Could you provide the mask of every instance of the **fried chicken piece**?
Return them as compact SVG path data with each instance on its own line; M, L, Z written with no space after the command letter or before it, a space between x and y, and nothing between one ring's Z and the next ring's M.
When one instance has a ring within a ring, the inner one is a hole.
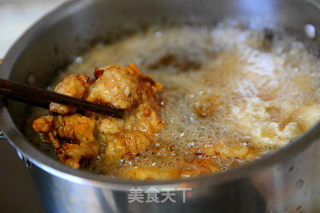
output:
M111 126L109 122L111 120L105 121L107 119L99 120L98 123L98 129L100 137L106 145L105 150L105 156L107 160L112 161L117 160L129 154L134 156L138 154L146 151L148 147L152 144L153 140L154 134L160 131L164 124L158 117L155 117L154 113L151 113L146 120L142 121L138 114L133 114L123 121L123 127L121 122L114 122L114 126ZM108 129L104 129L103 125L108 126ZM149 118L153 115L153 118Z
M313 105L308 105L300 108L295 116L303 130L304 131L306 131L314 125L320 120L320 104L317 104Z
M136 100L140 98L139 87L138 89L139 79L136 77L141 75L141 73L134 72L124 67L117 65L110 66L106 66L95 70L95 75L98 79L90 86L86 100L88 101L100 104L111 105L118 108L127 109L131 107Z
M80 168L81 161L89 161L95 158L97 154L97 151L91 146L85 143L75 144L66 143L61 146L61 148L57 150L57 152L59 159L67 165L76 169Z
M40 134L41 140L45 143L51 144L54 149L56 149L60 148L60 144L58 139L56 137L57 133L55 129L55 125L54 116L51 116L47 115L34 120L33 125L34 130Z
M118 119L108 118L100 119L98 122L98 130L100 133L101 137L107 144L105 150L106 158L109 160L116 160L121 158L127 154L130 154L134 156L147 150L147 149L152 143L154 134L160 131L164 125L164 122L159 118L154 110L148 105L144 104L140 104L137 109L125 117L124 121Z
M70 96L81 99L84 95L87 89L90 84L90 79L86 75L80 74L72 74L70 75L65 77L62 82L61 82L55 87L54 91L58 93ZM77 109L74 107L68 106L61 104L51 102L49 107L51 112L55 112L61 114L70 114L75 113Z
M33 127L36 131L40 133L43 141L47 143L51 143L55 150L60 160L66 164L74 168L79 168L82 160L90 160L94 159L97 155L99 146L95 139L94 135L95 123L95 119L84 116L77 114L63 116L62 115L54 116L46 116L36 119L33 123ZM73 142L61 144L59 139L66 139Z
M71 114L73 115L64 116L58 115L56 118L55 128L60 138L65 138L78 141L78 142L83 143L93 143L95 140L94 133L93 135L96 120L95 119L84 116L77 114Z
M211 161L207 159L197 159L197 158L192 161L192 162L184 164L179 174L180 177L183 178L187 178L192 177L199 176L211 173L216 173L220 171L219 167L216 165Z
M59 158L68 165L79 169L82 160L90 160L95 158L98 154L99 145L98 140L102 142L102 148L105 144L105 159L109 161L115 161L127 155L135 156L145 151L152 144L153 138L155 133L159 132L164 125L157 113L159 109L161 100L158 94L162 89L162 84L153 81L151 77L142 75L138 68L133 64L126 67L115 65L96 68L95 73L96 81L91 81L87 76L80 74L76 74L65 77L63 81L57 85L55 91L67 95L106 105L111 105L118 108L127 109L123 119L112 118L105 115L90 112L86 112L86 117L78 114L65 115L68 113L73 113L77 110L71 107L53 103L50 106L50 111L62 114L57 116L45 116L34 121L33 127L41 136L43 141L51 144L55 148ZM66 139L70 141L61 145L61 139ZM94 135L95 129L97 134Z
M197 155L202 155L209 158L217 156L223 159L230 158L246 160L251 160L257 157L258 153L253 149L249 146L240 145L239 143L234 143L221 141L219 142L211 145L203 146L198 147L194 149L194 153Z
M204 175L206 174L219 172L220 170L213 162L207 159L195 159L191 162L185 161L177 162L176 166L170 166L170 168L165 167L163 168L155 166L151 166L134 168L130 167L122 168L119 173L120 177L128 179L145 180L165 180L172 179L187 178Z
M173 179L188 178L196 176L199 176L211 173L215 173L220 171L219 167L214 163L214 160L210 160L205 158L197 158L197 157L192 160L185 158L176 158L174 154L175 152L170 145L160 145L154 149L146 155L142 154L141 158L142 160L137 164L131 165L125 164L118 168L112 168L109 172L113 175L117 177L128 179L143 180L164 180ZM129 160L129 161L133 158L127 157L123 159L126 161Z
M54 117L52 116L46 115L48 116L44 116L35 120L34 119L33 126L34 130L40 133L47 133L53 131L54 123Z
M125 123L124 119L121 119L110 117L103 115L99 115L99 119L98 119L96 124L97 126L97 130L98 134L97 134L102 141L106 141L111 140L116 136L122 134L124 130L124 123Z
M179 170L175 169L167 169L155 167L134 168L133 168L131 167L121 171L119 175L121 178L139 180L163 180L174 179L179 177Z
M145 152L152 143L154 134L160 131L164 125L164 123L157 114L160 104L160 100L157 94L162 88L161 84L154 82L149 76L143 76L135 65L131 65L127 67L111 66L104 69L105 70L100 69L94 73L97 78L98 76L97 82L101 85L107 85L109 84L106 77L112 72L112 75L117 76L121 76L127 80L121 81L119 88L123 87L128 84L130 89L130 95L117 95L117 97L123 97L122 101L117 101L114 103L126 103L125 106L130 107L127 111L123 119L112 118L101 115L98 116L97 128L99 137L106 145L105 150L105 156L108 161L115 161L129 154L134 156L140 153ZM103 97L96 94L96 100L105 100ZM91 87L97 87L94 83ZM123 91L121 89L117 92ZM104 73L109 73L108 75Z
M147 136L151 136L155 133L159 132L163 127L164 126L164 122L160 119L155 110L148 104L140 104L133 113L132 113L125 118L124 129L126 131L134 131L136 130L142 132Z
M128 154L129 154L134 156L147 150L147 148L151 145L152 141L151 139L150 139L141 132L139 131L135 131L131 132L126 132L123 137L115 137L107 142L106 149L105 147L106 160L111 161L117 160L123 157Z

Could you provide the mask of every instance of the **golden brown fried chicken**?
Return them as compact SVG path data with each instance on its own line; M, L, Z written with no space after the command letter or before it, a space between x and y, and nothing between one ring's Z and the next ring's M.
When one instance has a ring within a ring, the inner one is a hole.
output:
M131 72L131 71L125 67L115 65L111 66L106 66L95 70L95 75L98 79L90 86L86 100L88 101L106 105L112 105L118 108L127 109L131 107L137 99L139 99L141 94L140 93L138 85L139 85L139 80L137 77L142 74L140 73Z
M234 143L223 141L221 141L216 143L205 146L197 147L194 152L197 155L202 155L209 158L217 156L223 159L230 158L245 160L251 160L257 157L259 155L258 154L255 150L248 146L242 145L238 143Z
M77 114L72 115L62 116L63 115L53 116L46 116L36 119L33 124L33 128L40 133L42 138L44 142L53 144L52 145L55 149L58 156L61 161L70 166L76 168L80 167L81 160L92 160L97 156L98 152L98 144L94 137L95 119L84 116ZM64 139L72 143L63 143L58 139Z
M137 109L133 110L132 112L125 116L124 121L114 121L113 126L110 123L111 118L103 119L99 119L100 125L98 123L98 131L100 131L102 140L106 143L105 153L108 160L116 160L121 158L127 154L130 154L134 156L147 150L153 141L154 134L159 132L164 125L164 122L159 118L154 110L149 106L144 104L140 104Z
M126 179L148 180L165 180L178 178L180 177L179 172L176 168L172 169L167 169L155 167L132 168L131 167L124 170L123 169L119 175L119 176Z
M106 101L111 99L105 99L103 94L99 96L98 90L94 90L98 93L94 97L95 99L86 99L95 102L101 103L102 99L104 104L111 104L114 106L130 107L131 108L127 111L123 120L107 117L99 114L97 125L98 134L102 142L106 144L105 151L106 160L112 161L117 160L128 154L135 156L136 155L145 151L151 145L155 133L159 132L164 125L164 123L157 114L160 106L160 100L157 94L162 88L161 84L154 82L149 76L143 76L136 66L131 64L129 67L110 66L97 70L95 76L99 78L96 82L98 85L93 84L91 88L100 88L100 85L104 85L105 88L109 87L108 77L110 71L114 76L118 76L121 85L114 90L112 94L115 98L112 98L116 101L111 103ZM127 95L123 95L125 85L129 85L129 89ZM121 96L117 94L121 92Z
M177 163L176 165L172 165L170 168L166 167L163 168L155 166L141 167L136 168L134 167L130 167L124 168L119 172L119 176L123 178L129 179L148 180L164 180L173 179L186 178L204 175L207 174L219 172L220 170L213 162L207 159L195 159L190 162L185 160Z
M199 159L195 158L192 162L185 163L181 169L180 172L179 176L182 178L187 178L192 177L199 176L212 173L216 173L220 171L219 167L216 165L211 161L207 159Z
M314 105L308 105L300 108L297 113L296 118L304 132L305 131L306 131L319 121L320 117L320 104L316 104Z
M123 119L114 118L103 115L90 112L86 112L86 116L75 113L77 109L75 108L54 103L50 103L50 111L61 114L42 117L34 121L33 128L40 133L43 141L52 145L61 161L70 166L75 168L79 168L84 160L88 161L93 160L99 155L100 146L105 148L105 160L112 161L118 160L127 155L135 156L147 150L153 141L154 134L160 131L164 123L157 114L160 106L160 99L158 93L162 88L161 84L153 81L149 76L143 76L139 70L135 65L132 64L126 67L115 65L96 68L95 73L96 81L91 81L87 76L80 74L76 74L65 77L63 81L57 85L54 91L67 95L106 105L111 105L118 108L127 109Z
M62 82L61 82L55 87L54 91L58 93L70 96L77 98L81 98L85 95L86 90L90 84L90 78L82 74L73 74L64 78ZM52 102L51 104L50 102L50 110L51 112L55 112L61 114L68 114L75 113L77 109L74 107L64 105Z
M152 140L147 137L142 133L138 131L135 131L131 132L126 132L123 137L115 137L108 141L105 150L106 160L111 161L117 160L123 157L128 154L132 155L134 156L147 150L147 148L151 145L152 141Z
M98 147L93 148L93 146L85 143L75 144L66 143L62 145L62 146L58 151L57 153L61 161L65 163L65 164L69 166L77 169L80 168L82 161L91 161L91 160L96 158L97 156L97 150L93 150Z
M59 137L63 138L67 138L72 140L76 140L81 143L91 143L95 141L95 138L93 134L94 129L96 120L95 119L84 116L77 114L74 114L66 116L62 116L60 115L56 116L56 124L55 122L57 132L58 132Z

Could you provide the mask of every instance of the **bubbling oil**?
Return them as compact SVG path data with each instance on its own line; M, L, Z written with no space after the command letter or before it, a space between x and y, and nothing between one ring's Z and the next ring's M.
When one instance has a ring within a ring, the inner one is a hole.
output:
M82 73L92 77L93 68L111 64L127 65L134 62L144 74L150 75L153 79L162 83L165 89L162 94L164 105L160 112L162 119L167 123L161 132L157 134L153 143L145 153L135 157L129 156L115 163L101 161L97 163L107 175L121 177L125 177L125 171L134 168L156 167L165 170L175 168L183 162L190 162L196 158L204 157L196 154L198 148L209 147L219 143L224 143L231 147L236 144L242 147L250 147L256 154L254 158L224 158L220 156L206 157L222 171L255 159L287 144L305 131L320 118L320 81L319 60L309 53L302 43L289 36L278 36L269 32L220 25L214 28L195 27L161 28L161 30L150 29L143 33L139 33L109 44L100 44L96 46L86 54L77 58L59 77L57 81L66 75L73 73Z

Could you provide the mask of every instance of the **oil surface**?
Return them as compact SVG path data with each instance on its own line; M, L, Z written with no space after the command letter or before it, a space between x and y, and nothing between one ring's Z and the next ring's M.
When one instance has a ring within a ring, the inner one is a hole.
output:
M100 160L91 169L103 174L119 177L125 177L124 171L129 168L156 167L164 170L173 168L183 161L191 161L198 156L193 152L196 148L209 147L217 143L227 143L231 147L235 144L245 147L247 146L259 153L259 157L287 144L312 126L320 117L320 64L317 58L308 52L303 44L287 36L278 36L269 32L252 30L222 25L212 29L206 28L188 27L170 28L159 30L150 29L145 32L136 34L114 42L110 44L99 44L84 55L76 58L74 63L67 68L56 80L53 86L65 76L74 73L82 73L92 77L94 68L112 64L127 65L134 62L144 74L150 75L153 79L162 83L165 89L162 95L165 102L160 114L166 124L148 151L134 158L125 158L113 164ZM250 161L242 158L221 158L213 157L209 158L221 171Z

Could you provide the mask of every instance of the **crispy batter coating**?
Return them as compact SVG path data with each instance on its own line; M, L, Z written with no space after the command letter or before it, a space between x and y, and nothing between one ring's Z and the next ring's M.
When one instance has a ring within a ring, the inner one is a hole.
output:
M57 153L61 161L62 161L67 165L76 169L80 168L81 161L89 161L97 157L97 153L96 151L92 149L92 145L84 144L86 143L74 144L66 143L61 146Z
M101 104L110 105L127 110L123 119L112 118L105 115L87 112L85 116L75 113L77 109L71 107L53 103L50 104L50 111L60 114L47 116L36 119L33 124L33 128L40 133L42 140L46 143L50 143L56 150L56 152L61 161L70 166L75 168L79 168L84 160L88 161L93 160L99 155L99 148L101 145L101 150L105 149L105 159L108 161L116 161L127 155L135 156L147 150L153 141L154 134L160 131L164 123L157 114L160 106L160 98L158 94L162 89L162 84L153 81L149 76L143 76L139 70L135 65L132 64L126 67L115 65L96 68L94 75L98 79L91 81L87 76L80 74L76 74L65 77L63 81L56 86L55 91L66 95L68 95Z
M320 104L315 104L317 105L308 105L300 108L299 111L298 116L296 116L304 132L305 131L306 131L319 121L320 117Z
M61 161L70 166L76 168L80 167L81 160L91 160L95 158L98 154L98 144L94 137L95 119L84 116L77 114L62 116L63 115L54 116L46 116L36 119L33 123L33 127L36 131L40 133L43 141L52 145L55 149L58 156ZM58 139L64 139L72 143L64 143Z
M86 90L90 84L90 78L82 74L73 74L64 78L62 82L61 82L55 87L54 91L58 93L70 96L77 98L81 98L85 95ZM55 112L61 114L68 114L75 113L77 109L73 107L51 102L49 107L51 112Z
M212 173L216 173L220 171L219 167L216 165L211 161L207 159L196 159L189 163L185 163L182 168L179 175L182 178L187 178L192 177L199 176Z
M134 156L147 150L147 148L151 145L152 141L151 139L150 139L141 132L139 131L134 131L132 132L126 132L123 137L115 137L111 140L108 141L105 150L106 159L110 161L118 160L128 154L132 155Z
M256 151L249 146L241 145L238 143L232 143L224 141L221 141L216 143L205 146L198 147L194 149L194 153L198 155L202 155L209 158L214 157L219 157L223 159L230 158L245 160L251 160L257 157L258 155L257 151Z
M130 168L126 169L119 174L120 177L128 179L148 180L163 180L174 179L179 177L179 170L173 169L166 169L155 167L145 167L141 168Z
M139 99L141 95L138 87L139 79L136 77L142 74L140 73L132 72L128 69L124 67L116 65L106 66L95 70L95 76L99 78L90 86L86 100L88 101L106 105L111 105L118 108L127 109L131 107L137 99Z
M171 168L161 168L156 166L142 167L135 168L130 167L122 169L119 173L120 177L129 179L148 180L166 180L171 179L188 178L213 173L219 172L220 170L213 162L207 159L195 159L190 162L184 161L178 162L176 166L172 166Z
M154 134L159 132L164 125L164 123L157 114L160 106L160 100L156 93L162 90L161 84L155 82L148 76L143 76L134 64L127 67L125 72L123 68L119 69L118 66L111 66L111 68L107 69L103 72L99 70L98 76L99 84L103 84L107 79L103 77L112 67L114 73L116 68L121 73L123 72L130 79L133 75L136 78L128 83L130 86L131 95L126 99L131 101L127 103L132 107L127 111L123 120L107 117L100 114L97 124L98 135L99 135L102 142L106 144L105 151L106 160L112 161L117 160L129 154L134 156L147 150L147 149L152 143ZM105 82L105 86L109 83Z
M100 104L111 105L115 107L126 109L123 119L114 118L101 114L86 112L86 116L75 113L77 109L53 103L49 106L51 111L59 115L49 115L36 119L33 124L33 128L40 133L43 142L51 144L56 151L57 155L62 162L74 168L80 168L82 163L94 160L99 156L103 156L104 160L110 164L126 157L131 158L144 153L154 143L155 134L161 131L165 124L158 114L163 100L159 95L162 90L162 84L153 81L151 77L142 75L136 66L132 64L126 67L115 65L96 68L95 73L96 80L92 81L85 75L69 75L62 82L58 84L55 90L60 93L80 98ZM214 158L229 158L245 160L251 160L257 156L257 152L247 146L242 146L237 143L228 143L222 141L210 145L193 148L194 158L181 160L170 168L163 168L152 166L134 168L130 167L122 168L119 177L144 180L158 180L190 177L219 172L220 168L214 163ZM211 98L207 105L202 103L194 106L199 115L203 117L213 112L209 110L215 110L213 106L219 104ZM169 156L172 151L167 148L166 151Z
M55 117L47 115L49 116L44 116L35 120L34 119L33 126L34 130L40 133L47 133L52 131L54 126L54 118Z
M58 115L56 118L56 124L55 122L57 132L58 132L60 138L67 138L72 140L76 140L81 143L90 143L95 141L95 137L94 137L93 133L95 126L95 119L84 116L77 114L71 114L73 115L64 116Z

